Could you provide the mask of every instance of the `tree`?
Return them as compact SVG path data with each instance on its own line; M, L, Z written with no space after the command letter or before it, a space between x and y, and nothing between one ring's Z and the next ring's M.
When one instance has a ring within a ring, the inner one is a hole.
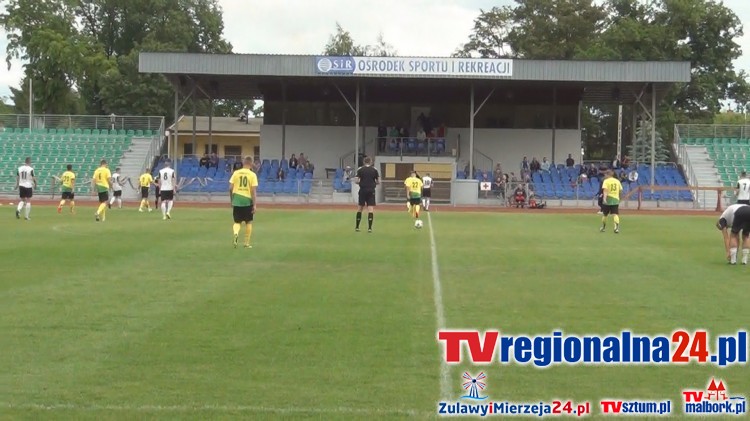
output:
M502 7L494 7L488 11L480 10L479 16L475 19L473 30L468 42L458 49L453 56L464 57L478 56L482 58L506 58L515 57L515 54L510 44L509 35L515 24L513 10L510 6L504 6Z
M217 0L84 0L7 0L5 10L0 16L0 24L8 33L7 62L16 57L27 61L26 76L32 78L40 90L35 89L35 108L48 113L63 113L70 109L69 100L72 94L84 104L86 112L94 114L141 114L173 116L173 90L162 76L138 73L138 55L140 51L172 51L230 53L232 46L223 39L223 19Z
M364 56L367 52L367 48L355 43L350 33L343 28L340 23L336 22L336 30L334 34L330 35L329 40L324 49L323 54L329 56Z
M627 146L628 155L633 162L643 163L651 161L651 129L652 125L650 121L643 120L638 126L636 130L636 138L634 144ZM670 161L670 151L660 132L657 129L655 141L655 161Z
M397 50L390 44L386 42L384 36L382 32L380 32L377 37L375 44L366 47L365 50L366 55L372 56L387 57L393 57L398 55Z

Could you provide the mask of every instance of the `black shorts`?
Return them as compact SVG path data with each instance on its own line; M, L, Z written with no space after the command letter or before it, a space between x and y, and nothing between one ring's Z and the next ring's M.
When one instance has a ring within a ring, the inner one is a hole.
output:
M409 198L409 203L413 205L420 205L421 203L421 198Z
M155 196L156 200L159 200L160 196L160 189L161 188L157 187L155 189Z
M747 237L750 233L750 207L741 207L735 211L732 228L731 226L731 232L738 235L741 230L743 233L743 237Z
M142 199L147 199L149 194L149 187L141 187L141 193Z
M114 190L113 193L114 197L117 198L118 198L122 196L122 190Z
M103 191L105 192L99 192L98 194L98 198L100 203L104 203L108 201L109 199L109 195L108 191Z
M602 211L605 217L606 216L611 214L614 215L619 215L619 204L617 205L612 205L602 204Z
M235 223L243 223L241 222L249 223L253 221L254 214L252 206L241 206L243 207L233 206L233 217Z
M739 204L750 205L750 200L737 200L737 204Z
M430 198L431 196L431 188L423 188L422 193L422 197L426 198Z
M74 193L72 192L62 192L61 194L62 200L74 200Z
M23 187L19 187L19 196L21 199L32 198L33 194L33 189L31 188Z
M375 190L365 189L359 189L359 195L358 206L376 206L375 194Z
M174 191L172 190L168 190L166 191L161 191L160 193L160 197L162 201L172 201L174 198Z

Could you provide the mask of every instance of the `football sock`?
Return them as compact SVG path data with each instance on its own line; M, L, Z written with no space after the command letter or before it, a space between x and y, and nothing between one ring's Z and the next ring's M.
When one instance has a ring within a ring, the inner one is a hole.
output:
M738 251L737 247L731 247L730 250L730 263L735 264L736 264L737 258L737 251Z
M619 215L615 214L613 217L615 225L619 225L620 221Z
M144 207L144 203L145 199L142 199L140 203L139 208L141 211Z
M356 215L356 228L358 229L360 226L361 221L362 217L362 212L357 212Z
M742 253L742 262L743 264L747 264L748 262L748 257L750 257L750 249L746 248L743 248Z
M115 201L116 198L113 196L114 197L110 198L109 204L112 205Z
M240 232L241 228L241 224L239 223L234 223L233 226L233 234L236 236L238 236Z
M171 213L171 212L173 205L173 201L169 200L167 204L167 213Z
M30 202L26 202L25 209L25 217L28 218L30 214L31 207L31 203Z
M118 208L122 208L122 200L121 198L117 198L116 203L117 201Z
M76 201L72 200L70 202L70 208L72 212L75 208L75 202Z
M374 218L374 213L370 212L369 214L368 212L368 229L372 229L373 222Z
M66 200L61 200L59 204L59 208L60 207L64 206Z
M98 215L103 215L106 208L106 202L102 203L101 202L96 213Z
M161 207L162 212L163 216L166 216L167 211L167 207L165 202L162 202Z
M250 245L250 241L252 233L252 224L250 223L246 223L245 232L245 245Z
M415 218L419 218L420 205L416 205L414 206L415 210Z
M425 210L429 210L428 209L430 205L430 199L428 198L426 199L425 200Z
M20 212L23 208L25 204L25 202L24 201L20 201L17 206L17 211Z

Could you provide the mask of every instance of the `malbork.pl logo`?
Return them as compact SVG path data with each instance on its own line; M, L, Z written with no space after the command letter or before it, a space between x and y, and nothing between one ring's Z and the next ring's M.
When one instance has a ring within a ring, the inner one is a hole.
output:
M690 415L708 416L709 415L745 415L747 412L747 399L743 396L730 396L727 384L722 380L711 379L705 390L683 390L683 394L684 406L683 410L685 414Z

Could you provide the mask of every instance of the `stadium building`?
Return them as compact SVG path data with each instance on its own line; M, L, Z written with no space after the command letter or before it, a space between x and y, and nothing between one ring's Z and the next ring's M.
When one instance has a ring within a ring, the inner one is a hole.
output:
M438 197L456 204L476 204L479 200L479 181L500 164L504 172L518 174L523 157L546 159L555 165L549 175L536 174L535 180L544 196L570 200L579 194L589 196L599 188L594 179L583 186L571 186L574 170L564 166L569 156L579 165L582 159L580 109L585 105L608 104L639 104L631 119L656 119L656 105L673 83L690 81L690 62L618 62L396 57L329 57L294 55L226 55L170 53L140 53L140 72L162 74L174 85L176 113L187 99L263 99L265 115L260 130L260 155L266 160L263 171L261 192L269 194L285 193L287 189L270 179L292 153L304 153L315 165L315 179L335 174L332 186L337 191L349 190L341 175L345 165L356 167L364 154L373 157L385 180L379 199L396 200L403 194L398 183L412 168L431 173L438 182ZM641 163L641 182L657 185L664 180L678 182L679 171ZM178 154L190 137L191 133L173 133L171 150Z

